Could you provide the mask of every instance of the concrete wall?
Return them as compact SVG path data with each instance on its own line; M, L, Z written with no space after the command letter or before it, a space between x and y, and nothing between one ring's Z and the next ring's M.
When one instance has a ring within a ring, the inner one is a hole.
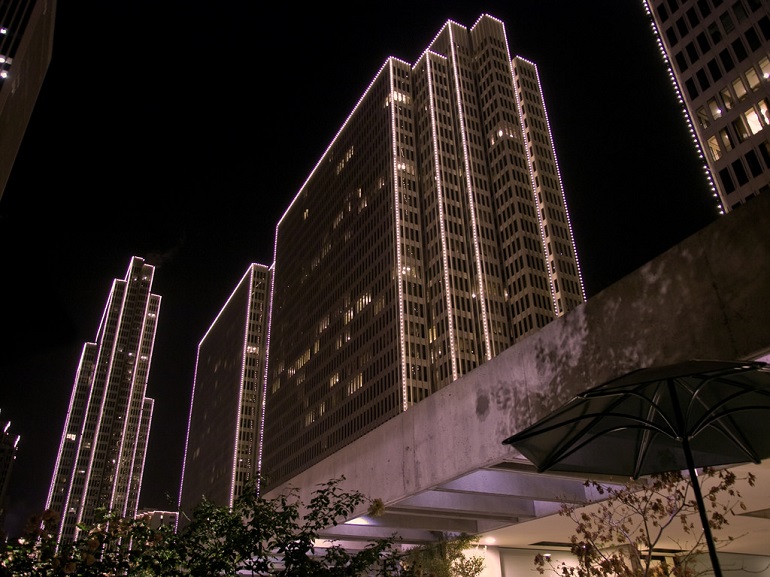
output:
M632 369L690 359L748 360L770 351L770 195L766 194L720 219L595 296L586 303L467 375L291 480L289 484L300 488L300 497L307 503L318 484L345 475L343 487L383 499L386 506L420 491L485 466L519 458L514 449L501 442L561 404L577 392ZM279 487L265 497L269 498L283 492Z

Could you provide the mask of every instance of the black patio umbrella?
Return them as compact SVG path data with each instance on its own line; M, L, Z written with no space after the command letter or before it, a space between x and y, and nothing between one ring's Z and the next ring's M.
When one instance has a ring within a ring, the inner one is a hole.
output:
M702 495L696 476L696 468L759 462L770 455L770 365L760 362L740 362L709 360L693 360L671 365L639 369L580 393L560 408L502 442L514 447L541 471L558 471L625 476L636 478L656 473L687 470L690 476L715 576L722 577Z

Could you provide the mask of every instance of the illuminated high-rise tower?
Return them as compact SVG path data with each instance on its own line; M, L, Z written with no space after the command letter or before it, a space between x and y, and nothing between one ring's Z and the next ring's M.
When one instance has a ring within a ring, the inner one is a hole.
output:
M231 506L249 481L255 479L259 469L262 417L262 397L267 357L267 331L270 279L270 269L264 265L251 264L199 344L189 418L179 502L181 527L203 497L220 506Z
M448 21L414 65L392 57L386 61L277 224L263 462L269 488L279 484L459 378L584 301L584 291L536 64L510 55L503 22L485 14L470 28Z
M155 269L138 257L132 257L125 279L114 279L95 341L84 344L76 374L46 506L61 513L58 541L71 540L77 535L76 523L93 523L96 509L105 508L126 517L133 517L137 510L154 401L145 396L152 356L161 297L150 293Z
M683 103L686 119L694 136L696 146L704 161L706 176L713 190L721 212L731 211L758 194L770 192L770 52L770 3L761 0L642 0L651 20L652 28L668 64L674 88Z

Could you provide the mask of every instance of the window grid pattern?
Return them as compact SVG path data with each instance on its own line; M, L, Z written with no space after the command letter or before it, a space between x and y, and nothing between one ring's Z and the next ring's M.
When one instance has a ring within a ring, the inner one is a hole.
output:
M697 150L705 160L707 175L723 213L735 209L758 194L770 191L770 141L768 128L770 124L770 6L761 0L643 0L660 43L668 59L675 84L683 99L687 115L697 136Z
M263 468L272 489L469 372L584 300L575 250L536 71L529 67L527 85L518 98L503 22L485 14L471 29L448 21L414 66L394 58L387 60L277 224L265 405ZM546 236L559 239L567 249L547 260ZM533 127L522 133L522 115Z

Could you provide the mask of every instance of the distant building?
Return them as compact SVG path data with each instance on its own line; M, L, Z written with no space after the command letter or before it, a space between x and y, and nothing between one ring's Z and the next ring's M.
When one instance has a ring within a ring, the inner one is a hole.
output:
M97 508L105 508L126 517L133 517L137 510L154 401L145 395L152 356L161 298L151 292L155 268L138 257L132 257L125 279L114 279L95 341L84 344L74 383L46 505L62 515L57 540L72 540L77 536L77 523L93 524Z
M0 4L0 197L1 199L51 60L57 0L3 0Z
M705 160L706 174L723 213L732 210L758 194L770 192L770 14L770 3L761 0L642 0L652 20L652 27L669 65L675 89L682 101L697 147Z
M7 507L7 495L13 469L13 465L16 457L20 436L10 433L11 421L0 421L0 425L2 428L0 435L0 528L4 526Z
M584 290L536 64L510 55L504 23L485 14L470 28L449 20L414 65L392 57L386 61L277 224L263 462L268 489L288 479L498 355L502 351L584 302Z
M271 271L265 265L251 264L199 344L189 417L179 499L180 527L185 524L203 497L219 506L231 506L250 480L255 480L258 474L262 431L262 398L267 356L267 332L269 296Z
M174 511L163 511L143 508L138 511L136 517L139 518L143 518L147 520L151 528L156 529L164 525L175 529L177 524L178 513Z

